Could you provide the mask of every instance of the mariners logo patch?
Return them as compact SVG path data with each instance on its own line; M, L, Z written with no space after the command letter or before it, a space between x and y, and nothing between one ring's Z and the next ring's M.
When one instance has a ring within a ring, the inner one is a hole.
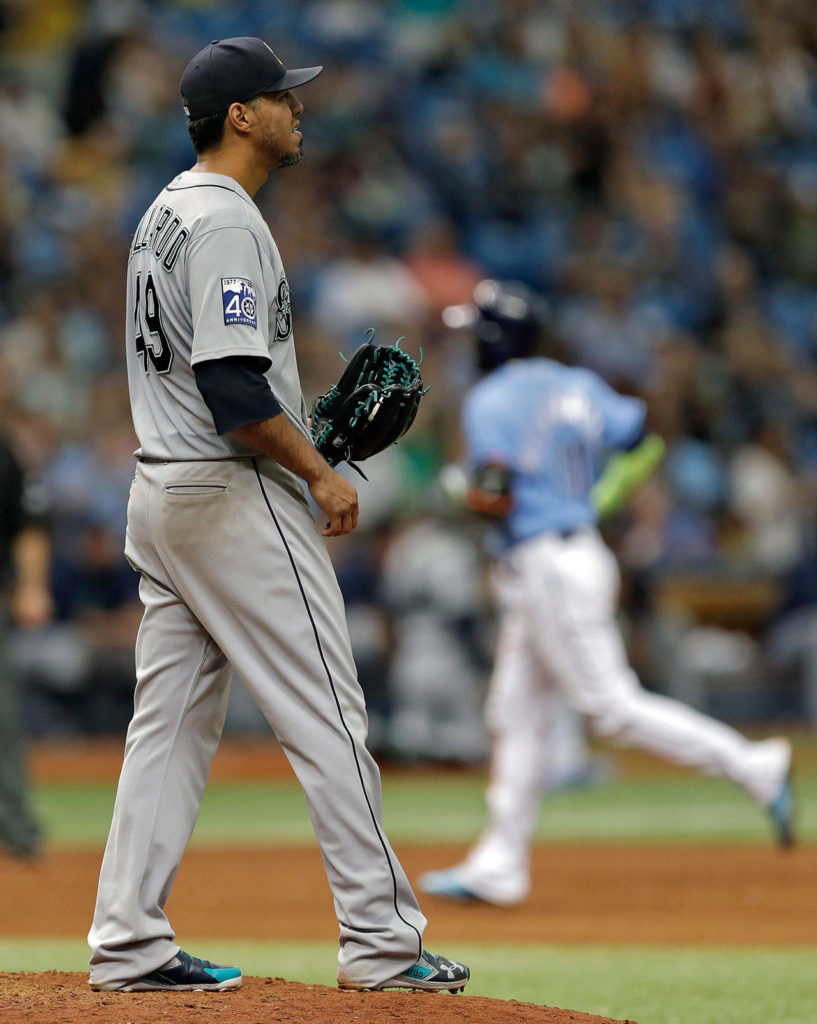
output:
M257 328L257 304L256 291L251 281L241 278L221 278L224 319L225 325L243 324Z
M282 276L277 292L277 299L276 326L274 342L285 341L292 335L292 319L290 290L286 278Z

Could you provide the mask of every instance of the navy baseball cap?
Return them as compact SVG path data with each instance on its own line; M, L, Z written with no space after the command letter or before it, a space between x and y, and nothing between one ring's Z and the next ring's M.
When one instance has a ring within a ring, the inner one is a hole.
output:
M255 37L237 37L223 40L215 40L193 57L182 75L180 87L184 108L189 119L193 120L226 110L232 102L244 102L264 92L282 92L304 84L313 79L323 70L322 66L288 70L265 42Z

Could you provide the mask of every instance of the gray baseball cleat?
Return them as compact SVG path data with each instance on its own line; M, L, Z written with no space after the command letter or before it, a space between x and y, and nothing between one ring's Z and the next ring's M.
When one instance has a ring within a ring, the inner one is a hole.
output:
M232 966L222 966L190 955L180 949L179 952L165 964L144 976L117 989L122 992L153 991L223 991L240 987L242 983L242 975L239 968Z
M417 962L409 968L392 978L373 986L359 986L365 990L404 989L426 991L444 991L459 992L463 990L470 977L470 969L462 964L423 950ZM341 989L357 989L356 985L340 984Z

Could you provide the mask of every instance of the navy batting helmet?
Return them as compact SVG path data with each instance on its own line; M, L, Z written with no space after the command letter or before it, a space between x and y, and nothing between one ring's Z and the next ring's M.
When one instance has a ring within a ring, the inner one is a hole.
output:
M485 279L476 286L472 303L447 307L442 314L444 323L451 328L469 328L475 337L479 367L483 370L491 370L514 358L525 358L534 354L542 330L550 318L550 310L546 301L521 282Z

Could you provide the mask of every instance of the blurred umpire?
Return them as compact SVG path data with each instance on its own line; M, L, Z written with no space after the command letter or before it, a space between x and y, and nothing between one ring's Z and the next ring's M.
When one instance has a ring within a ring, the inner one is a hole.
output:
M38 508L22 467L6 438L0 435L0 576L3 599L0 603L0 848L15 856L29 859L38 855L40 843L40 831L29 807L29 796L24 764L23 729L19 694L8 651L8 635L11 622L24 629L44 626L51 618L53 607L49 587L50 539L42 508Z

